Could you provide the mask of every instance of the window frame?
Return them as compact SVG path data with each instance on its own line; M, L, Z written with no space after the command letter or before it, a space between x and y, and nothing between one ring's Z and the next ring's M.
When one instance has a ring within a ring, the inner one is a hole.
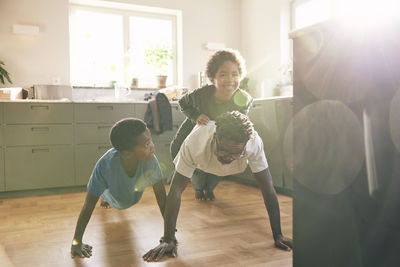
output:
M124 3L90 0L71 0L69 7L69 19L70 17L69 27L71 27L71 20L77 10L82 10L108 14L115 14L123 16L123 49L124 53L129 51L130 42L129 21L131 16L137 17L161 19L171 21L172 25L172 50L173 54L172 67L173 71L172 84L182 86L182 10L170 9L129 4ZM129 59L124 56L124 70L129 66ZM72 72L71 55L70 57L70 74ZM80 85L72 83L71 75L70 77L70 81L73 86L80 86ZM124 73L124 78L127 82L128 79L133 77L125 77ZM70 47L72 41L70 37Z

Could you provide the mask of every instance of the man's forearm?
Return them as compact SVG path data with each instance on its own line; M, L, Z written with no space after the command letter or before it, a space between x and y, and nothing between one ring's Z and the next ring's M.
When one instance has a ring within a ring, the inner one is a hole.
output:
M165 209L166 197L166 193L165 188L162 181L159 182L153 186L153 188L159 208L164 219Z
M276 194L275 190L272 183L272 178L268 169L258 173L253 173L261 189L265 205L269 216L271 228L272 229L274 240L277 236L282 234L281 230L280 217L280 212L279 203Z
M189 181L188 178L176 172L173 179L170 190L167 197L164 215L164 241L169 242L175 240L175 234L176 224L181 202L181 196Z

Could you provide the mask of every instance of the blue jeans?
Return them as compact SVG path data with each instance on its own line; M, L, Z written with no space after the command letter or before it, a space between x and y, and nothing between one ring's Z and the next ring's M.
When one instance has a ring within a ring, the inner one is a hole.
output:
M191 182L195 190L208 192L212 192L219 182L223 177L207 173L200 170L196 169L191 179Z

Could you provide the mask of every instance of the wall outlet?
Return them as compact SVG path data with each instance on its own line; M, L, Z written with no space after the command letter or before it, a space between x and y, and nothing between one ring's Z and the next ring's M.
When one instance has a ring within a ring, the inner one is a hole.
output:
M60 77L53 77L52 80L52 84L55 85L59 85L60 83Z

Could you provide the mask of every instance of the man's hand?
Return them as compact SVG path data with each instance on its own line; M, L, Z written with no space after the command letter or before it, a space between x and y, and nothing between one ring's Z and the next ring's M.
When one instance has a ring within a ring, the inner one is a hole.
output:
M284 250L291 251L291 250L293 246L293 240L289 238L284 237L283 235L280 235L276 238L275 243L275 247L279 248Z
M147 252L144 256L143 254L143 259L148 262L161 260L160 259L166 254L171 254L173 258L177 256L177 246L175 241L165 242L164 243L163 238L160 240L160 244L156 247Z
M87 258L91 257L92 253L92 246L86 244L80 243L81 244L72 245L71 248L71 257L73 258L76 256L83 258L87 257Z
M209 121L210 120L209 117L203 114L200 114L198 118L196 120L197 125L206 125Z

